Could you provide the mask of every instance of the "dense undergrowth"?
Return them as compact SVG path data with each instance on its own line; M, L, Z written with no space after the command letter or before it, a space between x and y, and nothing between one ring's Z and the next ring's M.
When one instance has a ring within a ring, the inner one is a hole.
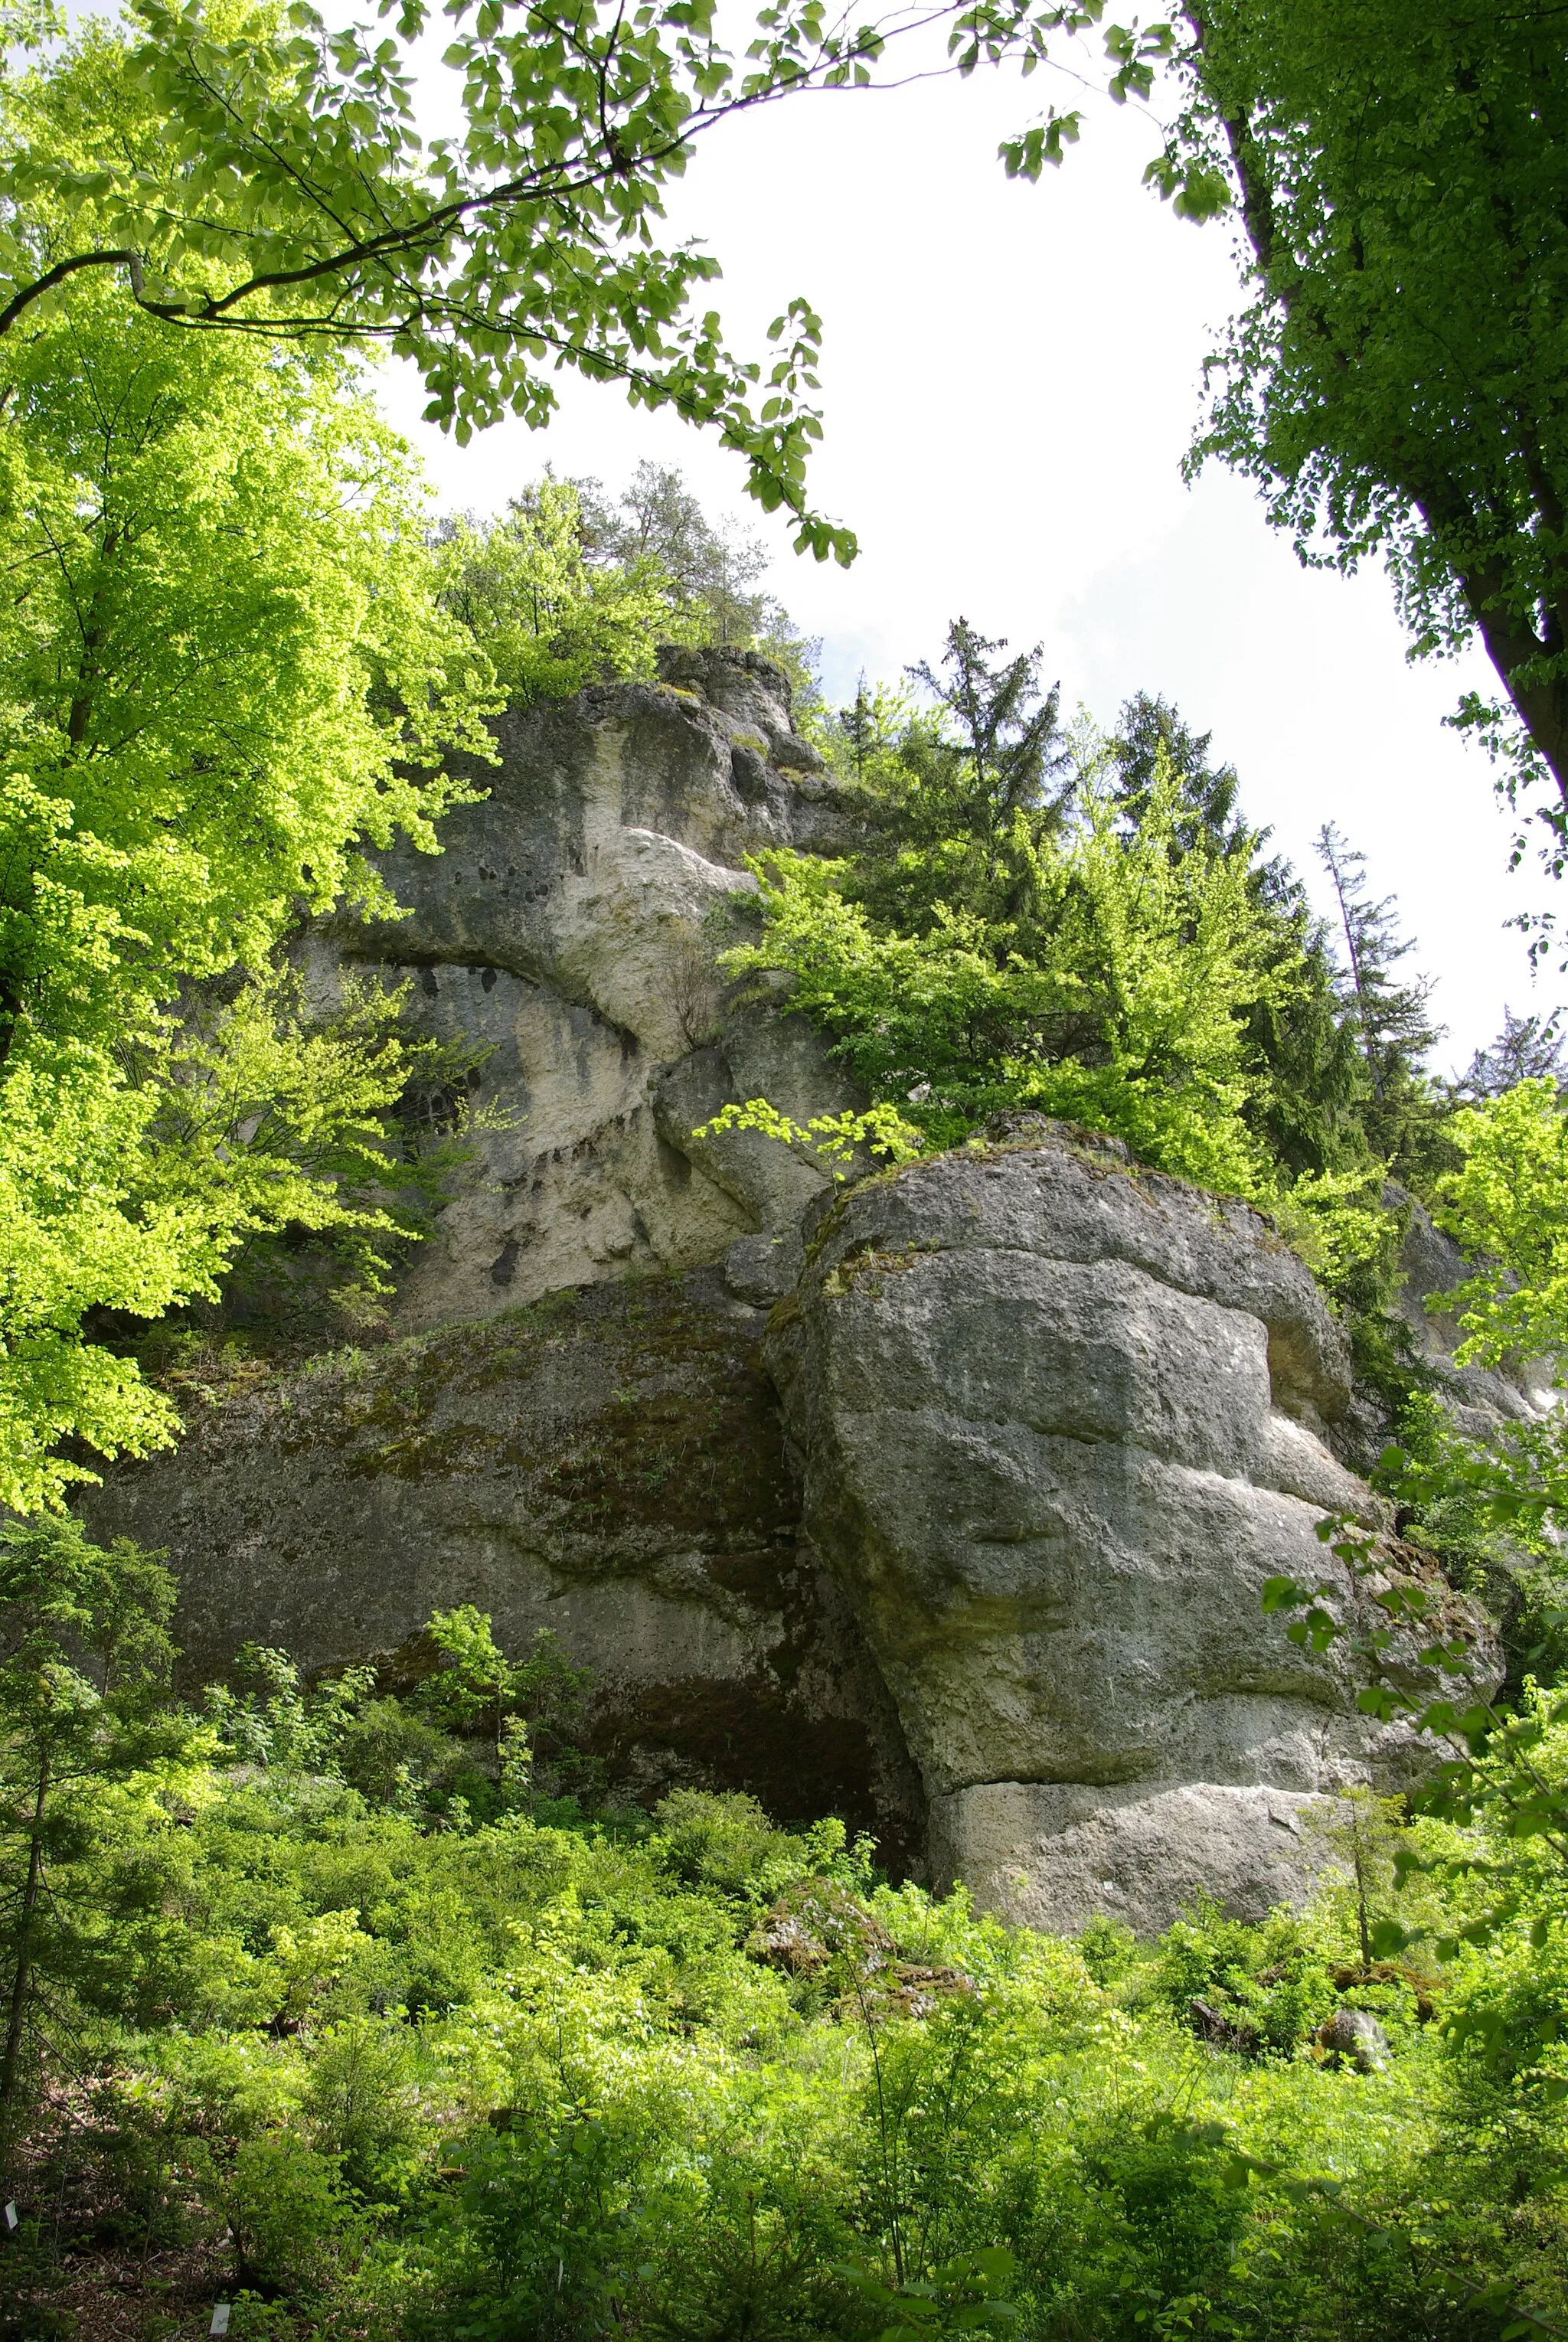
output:
M1072 1943L1039 1937L876 1873L874 1847L832 1820L784 1832L745 1797L675 1792L650 1816L622 1805L571 1738L584 1680L547 1640L514 1664L472 1611L436 1616L396 1696L365 1671L307 1690L281 1654L252 1653L243 1685L184 1713L166 1693L168 1581L131 1547L102 1555L69 1528L9 1534L5 1684L13 1790L30 1760L49 1894L8 1905L9 1980L25 1976L25 2019L5 2073L17 2228L5 2247L8 2333L195 2337L224 2300L235 2334L445 2337L876 2337L992 2330L1042 2337L1479 2337L1568 2327L1568 1872L1553 1843L1418 1819L1363 1794L1339 1801L1322 1834L1323 1882L1308 1910L1247 1927L1200 1908L1150 1946L1105 1919ZM1373 2013L1384 2037L1358 2059L1323 2028L1345 2007ZM1550 1723L1532 1761L1568 1780L1568 1723ZM29 1840L19 1809L5 1858L21 1884Z

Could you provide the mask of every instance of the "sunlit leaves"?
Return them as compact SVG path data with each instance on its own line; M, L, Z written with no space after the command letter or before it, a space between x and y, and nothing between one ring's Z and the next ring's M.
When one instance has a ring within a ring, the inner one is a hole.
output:
M0 304L41 301L41 246L94 264L123 250L139 302L168 324L385 342L422 371L428 416L464 442L509 412L542 425L556 403L548 375L563 364L715 432L746 463L748 493L795 520L797 550L848 563L854 535L814 510L805 488L806 458L821 427L813 398L822 328L803 301L792 304L790 348L759 410L748 391L755 372L690 305L716 264L695 248L662 245L663 187L684 170L704 132L734 112L805 88L867 86L893 42L929 20L909 12L864 23L822 0L771 0L741 58L725 49L707 0L624 6L584 0L560 12L496 0L447 7L454 32L441 60L461 88L460 130L424 141L414 121L412 44L427 26L424 5L395 8L396 35L328 25L313 9L231 14L217 30L195 0L136 0L129 47L97 34L14 89L0 175ZM1103 0L1043 6L984 0L951 12L948 53L961 75L983 62L1036 69L1056 39L1100 30L1113 99L1146 95L1174 38L1169 23L1103 25ZM1010 175L1035 178L1078 134L1081 115L1054 110L1002 150Z
M31 588L0 611L0 1500L25 1512L54 1500L85 1467L57 1454L66 1436L105 1454L141 1453L168 1436L174 1412L125 1358L80 1339L90 1309L148 1317L196 1294L211 1295L241 1233L268 1224L332 1225L337 1164L307 1168L328 1116L341 1138L402 1088L399 1053L320 1052L243 991L210 1031L193 1020L190 983L261 967L299 908L377 896L361 849L402 831L431 846L431 819L455 794L439 761L454 746L486 754L483 657L436 603L420 493L401 445L338 375L249 340L180 337L125 309L100 279L65 313L6 344L5 561Z

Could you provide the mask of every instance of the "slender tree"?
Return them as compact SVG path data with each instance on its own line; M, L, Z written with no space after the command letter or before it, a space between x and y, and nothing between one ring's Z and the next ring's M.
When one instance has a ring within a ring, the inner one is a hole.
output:
M1401 984L1395 971L1414 947L1413 940L1400 935L1397 906L1393 896L1373 901L1367 889L1365 855L1351 847L1333 824L1323 825L1315 844L1333 892L1345 953L1341 976L1342 998L1354 1026L1370 1096L1362 1108L1362 1119L1375 1152L1397 1161L1414 1121L1433 1102L1432 1089L1422 1070L1422 1061L1442 1035L1427 1016L1431 985L1423 976Z

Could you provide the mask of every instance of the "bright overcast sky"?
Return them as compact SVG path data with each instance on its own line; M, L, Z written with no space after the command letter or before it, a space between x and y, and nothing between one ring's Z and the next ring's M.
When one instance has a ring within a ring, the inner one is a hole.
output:
M1148 120L1101 107L1064 168L1035 188L1004 179L996 142L1032 115L1042 84L984 75L973 82L797 99L712 134L672 198L672 229L704 238L725 269L714 295L733 342L760 355L766 324L797 293L824 318L824 439L812 473L815 502L857 531L863 553L848 573L794 556L785 529L744 499L739 462L673 418L631 411L614 390L561 377L562 414L544 435L504 424L462 450L418 421L417 382L385 377L385 402L424 451L444 504L491 511L544 465L621 485L643 455L679 465L711 512L734 514L778 552L770 584L806 633L823 636L824 680L834 696L939 651L947 620L959 614L1018 648L1044 643L1046 676L1107 724L1132 690L1161 692L1239 768L1248 817L1267 825L1323 898L1309 841L1327 818L1365 852L1377 891L1396 893L1449 1035L1436 1065L1461 1064L1499 1027L1505 999L1520 1013L1557 1001L1560 978L1532 986L1523 939L1503 923L1552 891L1533 870L1508 875L1509 819L1494 806L1485 760L1442 726L1467 678L1492 686L1486 665L1410 666L1382 572L1350 582L1301 569L1246 486L1215 469L1188 489L1179 466L1199 410L1202 360L1236 297L1229 227L1181 224L1138 184L1153 144Z

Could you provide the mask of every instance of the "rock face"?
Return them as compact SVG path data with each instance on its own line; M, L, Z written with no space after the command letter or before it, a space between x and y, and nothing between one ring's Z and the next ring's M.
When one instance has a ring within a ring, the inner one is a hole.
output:
M1349 1362L1307 1272L1256 1214L1129 1165L1118 1148L1079 1148L1052 1131L917 1166L852 1189L821 1225L795 1296L775 1313L767 1352L804 1466L804 1525L854 1603L930 1797L933 1861L1013 1916L1060 1928L1109 1908L1144 1927L1163 1923L1202 1885L1254 1913L1301 1879L1303 1809L1315 1793L1358 1780L1396 1781L1415 1756L1407 1736L1373 1728L1353 1705L1358 1684L1340 1653L1317 1657L1264 1625L1258 1598L1265 1578L1286 1571L1315 1583L1326 1559L1313 1529L1326 1509L1377 1518L1377 1500L1336 1463L1319 1434L1350 1400Z
M1416 1198L1397 1194L1408 1215L1401 1256L1402 1284L1396 1309L1410 1330L1413 1353L1429 1373L1456 1426L1470 1437L1484 1438L1507 1423L1538 1420L1554 1406L1551 1366L1545 1361L1515 1361L1508 1375L1473 1363L1459 1366L1453 1355L1463 1344L1463 1331L1453 1314L1427 1306L1431 1297L1449 1295L1467 1275L1464 1259L1453 1239L1437 1228Z
M607 687L502 723L484 799L447 818L442 856L383 857L403 920L316 922L298 946L311 985L327 998L353 969L408 986L409 1021L482 1058L473 1080L492 1120L399 1294L385 1345L266 1375L198 1416L179 1452L115 1474L84 1506L95 1530L168 1548L183 1590L178 1630L195 1681L224 1668L246 1639L283 1645L316 1670L398 1652L434 1607L475 1602L513 1647L544 1626L601 1676L589 1730L621 1780L644 1796L679 1781L750 1789L783 1818L834 1810L881 1837L884 1857L1037 1924L1074 1928L1100 1909L1155 1927L1202 1888L1252 1914L1303 1884L1313 1798L1343 1781L1405 1779L1419 1752L1359 1717L1345 1661L1298 1650L1258 1610L1265 1577L1324 1570L1313 1526L1325 1509L1374 1515L1375 1500L1328 1450L1350 1397L1348 1360L1304 1268L1256 1215L1138 1168L1115 1146L1038 1124L843 1192L791 1150L752 1134L694 1135L727 1102L763 1095L800 1119L862 1103L779 986L726 986L714 956L755 915L746 858L774 846L836 853L854 846L862 812L794 731L784 677L749 654L673 651L660 684Z
M619 1781L647 1795L684 1783L745 1788L786 1820L834 1811L884 1837L895 1861L919 1859L924 1804L894 1710L841 1591L798 1540L798 1497L786 1465L777 1402L760 1362L761 1317L710 1271L589 1286L267 1382L199 1417L178 1452L115 1476L86 1509L97 1528L170 1550L182 1585L178 1632L191 1686L222 1675L245 1639L285 1648L312 1672L396 1656L434 1608L469 1602L492 1614L503 1647L520 1652L541 1627L599 1675L589 1736Z
M793 730L784 677L750 653L673 651L665 658L672 683L606 686L500 721L498 766L474 766L470 777L485 797L445 818L439 856L401 848L378 858L405 918L371 926L344 916L317 923L300 949L317 992L328 997L346 967L411 984L410 1021L427 1035L485 1050L475 1100L496 1119L398 1297L401 1329L489 1314L566 1286L714 1262L738 1237L790 1224L826 1181L783 1146L747 1133L695 1142L691 1133L728 1101L766 1094L787 1111L817 1112L859 1102L804 1020L765 1002L737 1002L716 972L714 954L756 892L744 858L774 846L840 851L854 836L854 798L815 772L821 759Z

